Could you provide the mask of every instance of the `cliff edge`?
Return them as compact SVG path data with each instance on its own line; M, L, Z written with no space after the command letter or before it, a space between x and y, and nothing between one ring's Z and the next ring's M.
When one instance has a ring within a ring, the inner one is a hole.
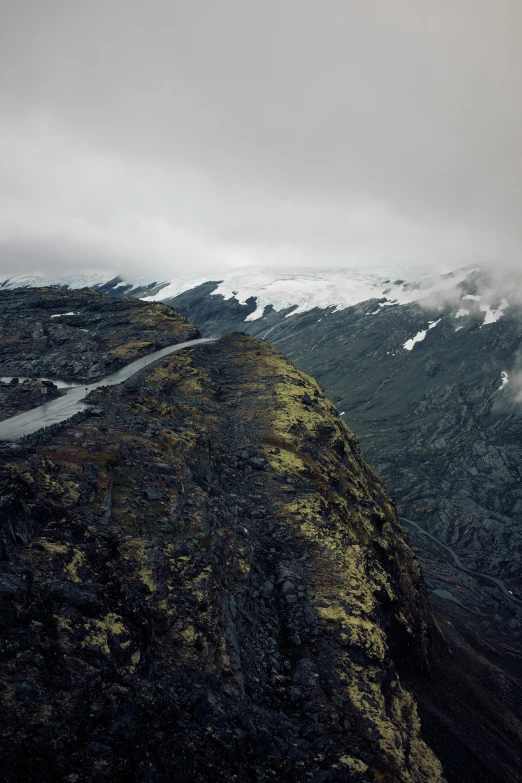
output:
M119 386L95 390L96 417L67 425L38 444L2 448L0 468L0 623L1 780L9 781L185 781L356 781L360 783L433 783L445 780L440 761L425 740L414 695L419 683L430 681L431 651L448 647L428 608L420 569L379 477L362 461L357 441L315 381L298 371L269 344L241 335L172 355ZM429 689L422 696L426 713L433 709Z

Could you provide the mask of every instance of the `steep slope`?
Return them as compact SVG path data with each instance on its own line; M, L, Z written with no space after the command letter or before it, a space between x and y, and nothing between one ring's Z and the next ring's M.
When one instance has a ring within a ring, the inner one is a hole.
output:
M315 383L301 374L268 345L236 336L217 346L172 356L131 383L95 391L98 419L70 425L41 445L3 449L1 472L2 538L2 766L4 780L225 780L238 779L442 781L441 765L424 742L413 697L400 679L426 670L431 621L425 602L419 569L378 478L360 459L357 443Z
M443 621L444 635L429 613L419 567L380 480L361 459L358 443L315 381L302 374L267 343L236 334L214 344L172 355L120 385L93 392L97 418L68 424L37 444L0 447L0 623L0 699L5 717L0 731L1 779L7 781L169 781L290 780L373 782L518 783L522 760L522 689L512 677L469 647L452 626ZM109 299L100 312L108 323L120 305ZM75 344L64 343L63 359ZM171 319L172 339L179 321Z
M497 309L483 306L475 293L480 279L476 274L460 285L461 303L441 305L431 310L418 304L392 305L371 301L337 311L315 309L288 317L293 310L267 310L262 318L244 321L241 328L276 345L301 369L317 378L342 414L347 417L359 436L366 456L383 475L405 516L414 518L452 546L470 568L510 578L516 590L522 559L522 504L519 497L521 450L519 434L522 410L518 401L519 350L522 343L522 319L519 308ZM202 285L170 301L207 333L220 334L237 327L237 312L230 318L233 301L209 293Z
M317 388L267 347L235 339L220 350L169 359L144 380L144 388L97 392L97 404L107 412L102 424L76 426L31 453L14 453L2 470L3 515L14 529L3 541L8 562L3 583L10 608L3 674L7 733L3 768L26 779L65 779L86 765L91 780L116 779L137 767L144 779L231 779L232 774L266 765L266 774L298 780L323 768L326 779L377 779L377 772L401 780L441 780L439 765L421 739L413 698L400 686L397 665L422 666L425 659L425 611L418 571L377 478L359 461L356 444Z

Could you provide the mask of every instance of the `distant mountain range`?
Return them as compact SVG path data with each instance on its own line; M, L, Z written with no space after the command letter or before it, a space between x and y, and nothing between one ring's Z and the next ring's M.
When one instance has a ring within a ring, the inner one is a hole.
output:
M222 280L182 279L177 281L135 280L99 275L83 275L58 278L16 277L1 282L0 288L30 287L45 284L71 289L88 286L115 296L134 296L171 305L197 326L203 336L218 336L237 330L266 339L321 383L343 417L360 439L366 458L382 473L400 509L453 547L468 567L509 579L515 592L522 579L522 460L519 352L522 341L522 321L515 297L493 285L490 277L474 266L443 274L416 278L405 270L382 270L376 273L353 270L289 272L241 270L226 274ZM459 582L453 591L464 604L469 597ZM482 601L490 599L491 588L481 587ZM441 580L434 577L432 589L443 589Z
M379 307L434 301L446 302L467 299L466 306L474 299L478 310L484 312L485 319L490 322L498 319L499 315L508 305L507 300L501 298L487 285L482 294L466 295L466 283L475 288L480 280L486 283L479 268L467 267L443 274L415 276L412 270L388 269L371 272L366 270L294 271L258 271L249 269L226 273L207 293L249 308L244 320L255 321L272 311L283 312L285 316L299 314L316 308L340 311L367 301L378 300ZM28 288L55 285L71 290L87 287L115 296L135 296L149 300L166 301L210 283L207 277L179 277L173 280L125 279L117 275L98 273L84 273L54 277L20 275L0 281L0 289Z

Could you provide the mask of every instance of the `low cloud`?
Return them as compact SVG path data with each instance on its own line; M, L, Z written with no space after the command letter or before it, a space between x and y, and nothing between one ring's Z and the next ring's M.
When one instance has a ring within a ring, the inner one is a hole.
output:
M509 392L512 399L513 399L518 403L522 403L522 370L517 371L517 372L510 374L508 383L506 387L506 391L509 387Z
M518 407L522 402L522 351L517 351L511 361L507 363L503 370L503 376L499 381L499 390L494 399L493 408L494 412L499 413L506 413L514 406Z
M0 130L0 274L4 277L22 272L52 274L92 269L136 277L151 275L166 278L190 274L214 274L238 267L278 268L411 267L420 271L461 265L486 252L495 253L491 239L457 223L424 222L399 214L388 204L369 197L349 200L317 199L306 193L290 198L266 188L249 185L246 199L241 184L233 181L221 184L193 166L135 160L89 147L50 119L35 115L15 123L5 118Z
M409 0L376 3L298 0L252 4L239 0L181 2L121 0L66 5L60 0L17 0L0 11L0 272L5 276L25 272L63 273L97 267L132 276L219 275L220 271L241 266L303 268L410 266L422 271L478 264L511 270L519 262L522 246L519 206L522 198L522 160L520 156L522 57L518 39L522 18L521 3L510 0L478 6L470 0L442 0L429 8Z
M522 270L514 267L495 268L486 264L479 266L464 267L442 275L426 274L406 285L406 289L426 291L426 295L419 298L419 304L429 310L450 306L455 312L484 313L491 311L504 314L511 307L522 308Z

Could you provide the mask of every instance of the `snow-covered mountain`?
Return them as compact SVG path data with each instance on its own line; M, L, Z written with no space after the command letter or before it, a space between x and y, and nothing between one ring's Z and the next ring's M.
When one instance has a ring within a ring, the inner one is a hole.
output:
M227 273L214 291L213 295L221 295L226 300L234 297L241 305L253 296L256 300L256 310L247 317L249 321L260 318L268 306L278 311L293 307L292 314L305 312L314 308L333 308L340 310L371 299L382 299L392 303L408 303L439 289L450 288L466 277L467 271L460 272L456 277L431 279L425 276L416 280L411 270L391 270L387 272L373 272L353 269L347 270L301 271L285 272L274 270L262 271L247 269ZM157 300L171 298L208 281L208 278L174 280L156 294L147 298Z
M243 307L249 301L256 303L244 317L247 322L258 320L269 310L277 312L286 311L287 318L317 308L337 312L364 302L376 300L376 310L367 312L372 315L384 306L406 305L418 302L428 307L441 306L450 302L461 303L456 311L456 317L464 317L474 311L484 312L484 325L498 320L509 306L509 301L477 267L467 267L443 274L419 275L412 269L381 269L374 271L352 269L342 270L295 270L291 271L246 269L229 271L217 277L210 294L226 301L233 300ZM157 280L144 277L134 279L98 272L52 277L19 275L0 282L0 289L7 289L58 285L66 289L93 288L115 296L134 296L151 301L170 300L209 282L209 277L179 277L169 280Z
M54 276L34 275L19 275L3 279L0 278L0 290L11 290L21 288L29 288L58 286L66 290L73 290L85 288L91 288L115 296L142 296L156 294L160 289L169 285L168 281L158 281L151 278L134 278L130 280L124 279L113 272L84 272L86 273L68 274Z
M85 272L87 273L68 274L60 276L28 275L19 275L5 279L0 282L0 289L32 288L37 287L44 287L58 285L65 288L73 289L77 289L102 285L115 278L114 274L101 273L97 272Z

